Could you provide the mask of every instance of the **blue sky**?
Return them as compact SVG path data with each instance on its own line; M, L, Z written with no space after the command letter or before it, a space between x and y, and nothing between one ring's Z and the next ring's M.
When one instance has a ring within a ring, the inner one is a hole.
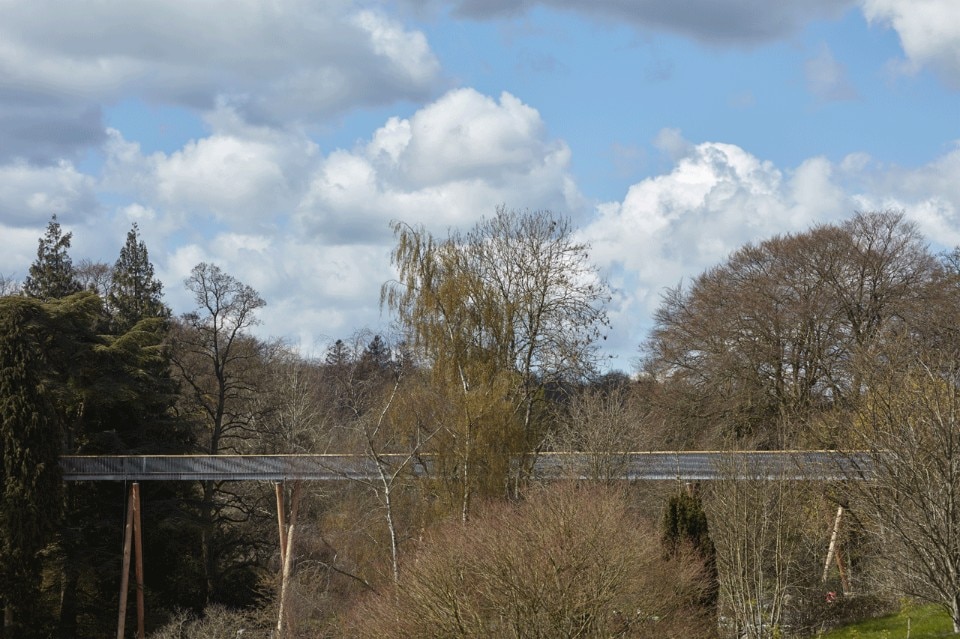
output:
M131 223L138 223L174 310L191 310L182 282L196 262L209 261L259 290L268 303L259 332L315 353L360 329L388 330L378 305L379 285L389 277L390 219L423 224L438 233L469 226L500 204L519 209L549 208L572 217L615 292L607 350L617 367L628 371L664 288L696 275L745 243L842 219L859 209L901 208L938 249L960 245L960 3L953 0L691 0L685 2L602 0L400 0L389 2L278 0L73 3L62 0L6 0L0 39L0 275L22 280L52 213L74 234L73 258L114 262Z

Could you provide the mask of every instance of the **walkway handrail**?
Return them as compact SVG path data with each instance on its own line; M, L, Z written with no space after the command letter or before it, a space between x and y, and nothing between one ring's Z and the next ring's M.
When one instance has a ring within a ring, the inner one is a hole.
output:
M588 478L599 463L614 470L612 477L627 480L668 480L705 481L729 478L742 479L777 479L831 481L850 479L869 479L872 472L871 457L867 452L814 451L668 451L646 452L564 452L540 453L534 467L534 476L546 478ZM106 481L193 480L236 481L249 480L282 481L299 479L317 481L372 480L378 477L376 460L366 455L334 454L309 455L173 455L61 456L60 465L64 481ZM404 454L386 454L378 457L380 463L392 468L407 462L410 475L429 474L432 461L430 454L412 458Z

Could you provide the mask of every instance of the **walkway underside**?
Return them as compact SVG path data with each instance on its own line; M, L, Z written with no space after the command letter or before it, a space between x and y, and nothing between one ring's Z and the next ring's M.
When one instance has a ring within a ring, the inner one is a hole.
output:
M547 479L604 477L628 480L677 480L694 481L728 479L781 479L827 481L847 479L870 479L870 456L865 453L843 453L836 451L790 451L670 452L590 453L542 453L537 457L533 470L534 477ZM418 476L431 474L432 457L387 454L377 457L335 454L331 455L311 455L61 456L60 463L64 481L107 481L192 480L234 481L251 480L275 481L298 480L329 481L350 480L376 480L380 478L379 466L389 476L398 471Z

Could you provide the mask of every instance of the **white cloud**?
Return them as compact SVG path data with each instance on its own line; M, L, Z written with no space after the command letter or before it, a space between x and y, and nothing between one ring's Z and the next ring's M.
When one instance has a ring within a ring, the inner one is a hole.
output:
M132 95L156 101L210 110L220 98L226 98L249 119L275 122L326 118L352 106L386 104L399 99L421 98L435 90L440 68L423 35L372 9L356 10L351 2L313 2L306 0L252 0L248 2L172 0L154 3L133 3L116 0L80 4L63 0L10 0L5 2L0 27L0 76L7 91L100 103Z
M570 150L563 142L548 139L539 113L507 92L498 101L470 89L453 90L407 119L392 118L374 133L370 141L352 150L342 150L329 154L313 177L310 188L299 207L296 219L303 228L322 237L323 243L341 243L352 237L361 242L387 238L387 224L392 218L425 225L440 232L452 225L469 225L501 204L517 207L550 208L569 215L582 211L585 205L569 174Z
M848 77L845 66L835 59L830 48L824 43L819 48L817 54L805 61L804 69L807 86L811 93L822 101L831 101L849 100L857 98L857 92Z
M910 220L916 223L920 231L940 250L960 245L960 142L955 142L952 150L928 164L914 168L865 166L869 169L857 174L863 185L856 197L858 207L865 210L880 209L903 209Z
M425 225L441 235L451 226L468 227L502 203L517 208L549 207L568 215L588 210L569 173L570 151L562 141L549 139L539 113L508 93L494 99L467 88L448 93L406 118L393 117L353 148L321 153L302 131L281 131L250 125L226 105L207 117L211 135L189 142L175 152L147 154L116 131L111 131L101 189L133 200L115 214L125 225L140 220L151 254L165 283L168 301L180 312L192 306L181 284L196 262L213 262L232 275L258 289L270 305L262 313L264 334L285 335L309 345L324 336L343 337L364 326L383 326L378 307L379 286L393 274L388 260L392 242L388 224L392 218Z
M954 0L862 0L864 14L869 21L890 26L897 31L908 63L906 71L915 71L923 66L929 66L938 71L948 84L960 90L960 4Z
M94 179L78 171L72 163L64 161L52 166L34 166L21 161L0 166L0 216L7 224L33 226L39 223L46 224L52 214L57 214L62 222L79 219L94 212L98 206L94 190Z
M723 261L737 248L778 234L803 231L816 224L843 220L858 210L902 209L938 251L960 243L960 145L927 165L909 169L879 165L864 153L852 154L835 164L822 157L809 158L794 168L781 168L758 158L736 145L707 142L689 146L675 130L666 135L673 145L691 149L667 172L632 185L623 200L598 206L596 219L582 230L583 237L592 244L594 260L601 264L618 290L611 311L614 327L608 348L623 353L635 352L648 330L664 289L696 276L704 270Z
M107 148L107 168L102 181L105 187L134 196L172 214L212 217L241 228L270 226L294 207L306 182L306 174L316 165L318 152L316 145L300 132L286 132L243 124L229 109L219 109L207 118L213 130L211 136L187 142L181 149L169 154L159 152L146 156L141 153L139 145L126 141L118 131L110 130Z
M598 206L597 218L581 231L592 246L594 259L601 264L620 291L611 312L614 325L610 348L624 352L633 352L642 340L664 289L723 261L729 254L747 242L763 239L777 233L796 231L851 210L852 202L836 184L831 164L822 158L811 158L792 171L785 171L757 158L736 145L716 143L688 144L676 130L658 136L669 141L668 148L688 149L668 173L652 177L631 186L623 200Z

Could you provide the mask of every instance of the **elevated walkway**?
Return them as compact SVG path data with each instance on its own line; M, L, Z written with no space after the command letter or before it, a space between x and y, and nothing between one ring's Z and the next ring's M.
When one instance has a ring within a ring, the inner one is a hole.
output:
M542 478L586 478L595 476L594 469L601 470L605 477L627 480L668 480L705 481L723 479L776 479L830 481L854 478L869 479L871 466L869 454L863 453L843 453L835 451L711 451L697 452L668 451L662 452L586 453L542 453L536 459L533 475ZM411 475L428 475L433 459L427 455L413 457L397 454L381 455L376 459L363 455L330 454L326 455L301 455L61 456L60 463L64 481L240 481L247 480L280 481L298 480L317 481L371 480L379 478L377 463L390 473L402 464Z

